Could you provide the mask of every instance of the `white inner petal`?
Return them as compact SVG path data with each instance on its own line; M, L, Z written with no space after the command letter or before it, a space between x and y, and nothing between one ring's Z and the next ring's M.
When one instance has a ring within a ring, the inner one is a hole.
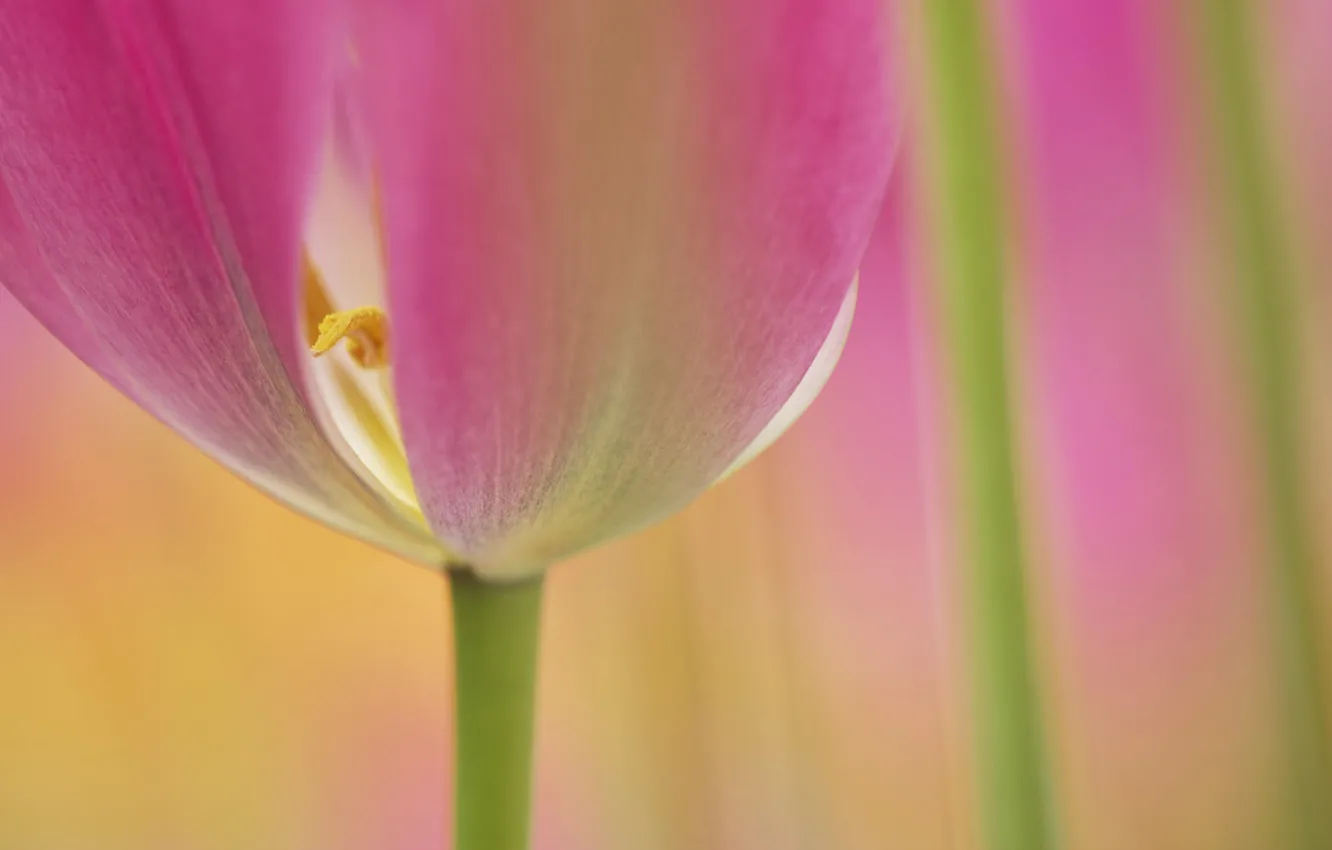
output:
M342 349L326 354L312 365L312 374L331 423L345 443L344 458L369 483L409 514L419 514L418 502L407 467L396 418L381 384L388 380L387 370L371 371L359 366Z
M306 230L306 250L322 276L326 292L335 309L342 310L365 306L384 306L386 299L385 272L377 218L373 203L373 189L366 179L355 174L340 159L332 140L324 150L323 164Z
M825 386L839 360L846 343L854 316L858 290L858 278L851 284L827 337L796 389L775 415L718 480L724 479L751 461L776 441L805 412Z
M309 376L323 405L322 416L327 432L342 439L333 441L343 458L360 477L406 514L424 525L405 458L392 387L391 368L368 369L356 363L341 342L333 350L309 361ZM385 290L381 246L368 186L361 186L340 163L331 143L325 150L324 163L306 231L306 252L318 273L332 311L385 306Z

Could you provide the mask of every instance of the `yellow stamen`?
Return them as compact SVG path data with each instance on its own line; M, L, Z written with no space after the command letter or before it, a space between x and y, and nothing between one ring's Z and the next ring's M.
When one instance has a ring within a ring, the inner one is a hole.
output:
M308 338L313 356L321 356L332 350L339 341L346 340L346 349L354 361L364 368L377 369L389 366L387 315L379 307L363 307L345 311L333 311L319 272L306 256L304 260L305 289L305 315Z
M361 307L352 310L332 312L323 318L318 327L318 337L310 348L314 356L320 356L332 350L339 341L345 340L347 353L362 367L374 369L389 366L387 315L379 307Z

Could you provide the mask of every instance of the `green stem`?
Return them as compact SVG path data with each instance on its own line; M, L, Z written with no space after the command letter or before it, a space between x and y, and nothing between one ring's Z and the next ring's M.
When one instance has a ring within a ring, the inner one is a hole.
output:
M451 572L449 578L452 594L456 665L455 694L456 715L455 838L454 850L527 850L529 842L537 662L543 579L538 578L515 584L490 584L468 573Z
M920 6L927 85L928 154L931 158L941 308L954 394L958 465L967 533L965 589L972 684L981 835L986 850L1047 850L1055 846L1040 707L1029 632L1017 486L1014 430L1007 365L1005 213L996 97L984 19L977 0L925 0Z
M1329 743L1325 684L1322 680L1321 629L1314 546L1303 473L1307 465L1300 442L1301 404L1296 308L1297 288L1294 259L1283 228L1279 181L1265 131L1262 86L1251 44L1254 32L1244 0L1201 0L1203 41L1217 129L1219 184L1227 194L1225 208L1230 217L1227 243L1233 248L1241 312L1246 321L1252 384L1262 434L1272 551L1270 576L1277 620L1285 743L1290 787L1289 846L1303 850L1332 849L1332 748Z

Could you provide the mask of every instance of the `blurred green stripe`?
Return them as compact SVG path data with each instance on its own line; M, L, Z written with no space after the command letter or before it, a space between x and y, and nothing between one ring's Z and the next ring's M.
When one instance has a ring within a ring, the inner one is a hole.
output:
M1246 327L1253 398L1261 431L1269 512L1272 594L1276 608L1283 719L1292 809L1286 820L1291 847L1303 850L1332 849L1332 772L1320 647L1321 631L1315 556L1304 472L1307 464L1300 437L1302 419L1297 324L1298 295L1294 260L1282 222L1279 180L1265 130L1262 89L1252 41L1256 34L1244 0L1200 0L1199 33L1203 42L1217 144L1217 182L1224 194L1228 242L1233 252L1239 311Z
M962 550L973 699L982 843L987 850L1047 850L1056 846L1050 808L1040 705L1030 641L1014 450L1015 442L1007 361L1005 211L999 128L993 80L997 72L990 57L982 10L974 0L929 0L921 4L927 84L932 188L943 326L951 369L966 540Z

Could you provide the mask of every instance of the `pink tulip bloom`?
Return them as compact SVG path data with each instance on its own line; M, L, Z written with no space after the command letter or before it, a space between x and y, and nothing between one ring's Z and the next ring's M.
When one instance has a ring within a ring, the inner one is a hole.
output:
M426 563L465 563L487 578L521 578L565 556L669 515L769 443L811 402L837 359L853 313L855 275L891 165L893 125L879 0L358 0L11 0L0 31L0 282L68 348L139 405L266 492L332 526Z

